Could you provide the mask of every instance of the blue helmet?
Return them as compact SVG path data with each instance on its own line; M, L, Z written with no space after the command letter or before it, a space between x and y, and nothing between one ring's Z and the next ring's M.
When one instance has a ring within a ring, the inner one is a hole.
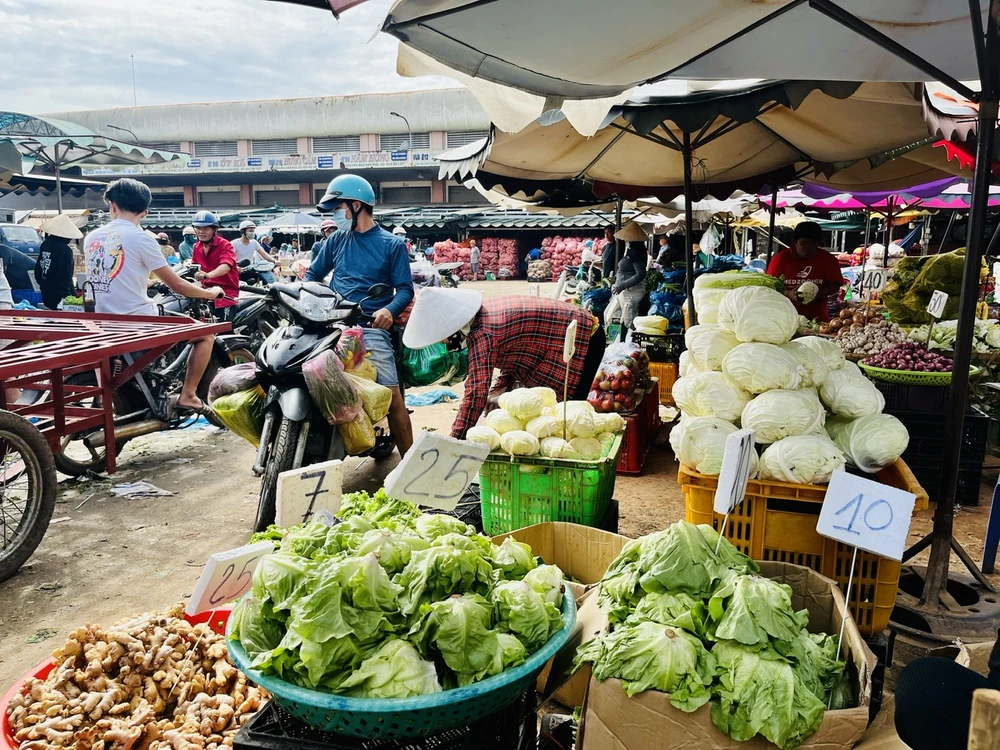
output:
M374 190L369 182L360 176L347 174L335 177L329 184L325 194L317 205L317 210L324 213L332 211L339 203L347 201L358 201L372 207L375 203Z
M214 227L218 228L220 226L220 222L217 216L213 213L209 211L204 210L196 213L191 223L192 227Z

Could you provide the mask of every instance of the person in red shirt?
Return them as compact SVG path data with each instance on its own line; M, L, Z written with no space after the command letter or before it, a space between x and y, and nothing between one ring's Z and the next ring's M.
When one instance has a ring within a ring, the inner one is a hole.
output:
M828 298L837 294L844 281L837 258L823 248L822 229L818 223L805 221L798 224L794 229L792 246L781 251L773 257L767 271L768 275L784 278L786 296L791 300L800 314L808 318L829 321Z
M205 286L219 286L226 295L215 300L215 306L220 318L229 320L229 314L234 308L239 292L239 276L236 253L232 243L218 235L219 220L211 211L199 211L192 221L198 240L193 249L192 263L201 267L195 276Z

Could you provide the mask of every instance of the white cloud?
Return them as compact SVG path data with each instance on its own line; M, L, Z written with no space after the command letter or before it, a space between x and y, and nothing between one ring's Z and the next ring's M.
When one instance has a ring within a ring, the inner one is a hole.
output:
M0 0L0 29L4 29L4 65L0 66L0 109L35 113L132 105L133 93L130 55L135 55L136 98L140 106L192 102L243 100L406 90L455 85L441 78L407 79L395 74L396 41L380 32L369 42L386 13L391 0L372 0L344 13L340 21L324 11L262 0Z

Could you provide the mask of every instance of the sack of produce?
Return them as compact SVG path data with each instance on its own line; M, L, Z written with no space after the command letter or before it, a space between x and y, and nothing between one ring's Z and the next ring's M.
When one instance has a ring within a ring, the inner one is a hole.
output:
M864 472L874 473L896 462L908 446L909 438L907 429L896 417L886 414L876 414L854 419L839 417L832 417L826 427L828 433L835 443L844 453L848 461Z
M782 349L793 356L800 366L800 388L815 388L822 384L829 370L826 360L810 346L803 343L798 338L781 345Z
M469 441L476 442L487 445L490 451L496 450L500 445L501 436L497 431L492 428L485 425L476 425L467 430L465 439Z
M343 369L343 362L334 351L327 350L307 361L301 366L306 385L311 397L330 424L341 424L355 420L362 411L363 406L361 397L348 375ZM370 382L356 377L355 379L366 383Z
M846 463L844 454L827 435L814 434L787 437L770 444L760 456L759 478L799 484L828 484L834 471L844 470Z
M800 367L796 358L777 345L761 343L743 343L730 351L723 360L723 373L739 384L750 393L758 394L775 389L796 389L800 383Z
M935 289L950 294L942 316L945 320L957 318L962 278L966 257L966 248L960 248L952 252L916 258L904 258L900 259L881 296L881 300L889 310L891 319L899 324L914 323L928 324L932 318L925 310ZM982 270L986 268L984 259L981 263Z
M213 379L209 387L208 396L208 401L211 406L217 398L253 388L257 385L256 363L250 362L230 366L220 370Z
M722 371L722 361L729 352L741 343L731 332L716 324L699 324L688 329L685 333L685 343L686 351L695 369L705 371Z
M359 395L363 409L373 425L386 418L391 405L392 397L392 389L360 377L351 372L347 372L343 374L353 386Z
M366 414L362 413L354 420L343 424L338 427L348 455L359 455L373 448L377 442L373 426Z
M762 444L769 444L790 436L812 434L822 431L826 418L826 412L815 390L811 389L784 390L780 389L768 391L757 396L747 404L742 413L741 424L743 428L754 430L756 442Z
M505 432L524 430L524 422L515 418L508 412L504 409L500 408L488 412L485 418L485 424L502 436Z
M713 476L720 474L727 436L738 430L731 422L712 417L685 417L672 427L669 438L670 444L678 461L700 473ZM751 455L751 477L756 475L758 463L756 449Z
M673 385L672 394L677 405L685 415L716 417L734 423L740 419L743 409L753 396L732 379L720 372L699 372L679 379Z
M366 355L367 351L364 341L364 333L362 327L356 326L343 331L335 350L344 365L344 369L351 370L359 366Z
M848 362L842 369L830 372L819 390L820 397L825 406L836 415L852 418L856 418L881 413L885 405L884 397L874 384L864 376L854 363Z
M219 397L213 405L213 412L228 429L258 447L263 425L265 411L266 395L259 386L253 388Z
M449 352L446 343L440 342L421 349L411 349L404 346L402 358L402 375L408 387L421 387L444 382L455 374L457 370L457 363L455 359Z
M817 354L822 357L826 365L828 372L840 369L844 366L847 361L841 348L836 342L829 339L817 336L805 336L794 340L796 344L807 347Z
M357 376L375 383L377 379L377 370L370 357L366 356L358 366L353 369L348 370Z
M734 290L725 296L720 304L719 313L719 324L731 332L742 342L760 342L774 344L781 344L789 341L798 329L799 316L791 301L782 294L767 287L743 287Z

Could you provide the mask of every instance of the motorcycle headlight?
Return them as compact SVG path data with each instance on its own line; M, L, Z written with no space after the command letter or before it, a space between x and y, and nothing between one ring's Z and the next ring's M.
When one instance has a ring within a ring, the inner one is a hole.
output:
M292 307L300 314L307 319L314 322L329 322L347 318L351 311L337 308L337 297L318 297L302 289L297 300L289 299Z

